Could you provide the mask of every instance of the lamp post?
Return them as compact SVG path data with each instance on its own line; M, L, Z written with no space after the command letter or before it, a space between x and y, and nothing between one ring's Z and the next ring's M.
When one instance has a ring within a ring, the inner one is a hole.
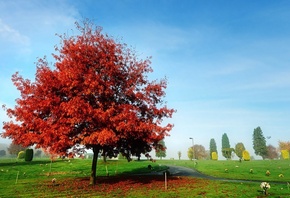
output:
M192 137L188 138L192 140L192 146L193 158L193 160L195 156L194 155L194 139Z

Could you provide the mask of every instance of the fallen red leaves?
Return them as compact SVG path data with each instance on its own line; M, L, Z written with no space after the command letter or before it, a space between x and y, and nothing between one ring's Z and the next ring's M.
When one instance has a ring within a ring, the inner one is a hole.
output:
M143 192L143 196L150 190L166 191L165 188L164 176L122 176L118 177L97 177L97 184L93 186L88 186L88 182L89 178L83 178L69 179L57 181L57 184L47 183L43 186L49 187L54 192L58 191L59 194L66 195L78 194L87 195L101 195L116 194L122 197L126 197L130 191L138 189ZM207 185L208 181L194 178L186 177L169 177L167 184L167 189L171 191L182 188L189 188L189 189L193 187L197 188L201 188L201 194L205 196L206 192L202 191L202 187Z

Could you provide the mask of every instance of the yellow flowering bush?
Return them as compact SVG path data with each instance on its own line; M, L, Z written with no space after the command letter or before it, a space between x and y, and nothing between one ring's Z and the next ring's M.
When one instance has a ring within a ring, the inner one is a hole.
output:
M281 150L281 155L283 159L289 159L289 151L287 150Z
M217 152L212 152L212 160L218 160L218 157Z
M25 151L21 151L18 153L18 157L16 158L20 159L24 159L25 157Z
M242 156L245 162L246 161L250 161L250 155L248 151L246 150L244 150L242 154Z

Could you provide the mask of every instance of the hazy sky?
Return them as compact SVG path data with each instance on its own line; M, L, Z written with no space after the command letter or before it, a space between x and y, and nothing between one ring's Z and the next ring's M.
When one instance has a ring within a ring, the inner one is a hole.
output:
M192 143L189 137L194 137L194 144L201 144L208 150L210 138L214 138L221 154L221 138L223 133L227 133L232 147L239 142L243 143L253 156L252 139L253 130L259 125L262 129L265 137L272 137L266 143L278 146L278 140L290 141L290 5L290 1L262 0L237 0L233 1L213 0L209 1L203 0L93 0L14 0L10 1L0 0L0 105L5 104L10 107L15 106L15 99L19 97L19 93L11 82L11 75L17 71L26 78L34 80L36 58L45 56L54 64L51 55L54 51L54 46L58 44L60 40L55 34L75 34L74 27L74 22L87 18L91 19L95 24L103 27L103 32L123 41L137 50L140 58L152 56L152 67L154 71L150 77L153 79L167 77L168 81L167 96L168 106L177 109L177 113L169 121L175 125L170 137L166 138L165 143L168 148L167 153L167 158L177 158L177 153L180 149L183 158L187 158L187 150ZM2 129L2 122L7 119L5 112L1 108L0 113L0 126ZM9 143L9 140L0 139L0 143Z

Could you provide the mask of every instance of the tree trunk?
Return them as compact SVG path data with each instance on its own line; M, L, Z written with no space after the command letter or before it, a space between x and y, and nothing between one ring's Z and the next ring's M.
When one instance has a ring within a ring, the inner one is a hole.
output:
M97 147L93 147L93 158L91 170L90 183L90 185L95 185L96 183L96 171L98 156L99 152L99 148Z

